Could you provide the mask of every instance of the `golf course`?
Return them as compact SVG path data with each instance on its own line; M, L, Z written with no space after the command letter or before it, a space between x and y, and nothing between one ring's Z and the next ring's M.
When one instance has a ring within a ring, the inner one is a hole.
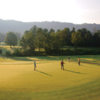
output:
M0 100L100 100L100 57L99 55L91 56L93 55L87 56L83 55L85 56L80 56L81 62L80 66L78 65L77 60L78 56L70 56L71 59L68 63L67 56L59 57L56 56L40 57L0 57ZM64 70L61 70L61 59L65 60L64 61ZM34 59L36 62L36 69L34 72Z

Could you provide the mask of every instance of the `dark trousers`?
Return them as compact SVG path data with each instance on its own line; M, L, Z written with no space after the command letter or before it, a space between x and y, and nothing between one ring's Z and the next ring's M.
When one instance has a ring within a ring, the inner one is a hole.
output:
M64 70L64 65L61 65L61 70Z
M80 61L79 60L78 65L80 65Z

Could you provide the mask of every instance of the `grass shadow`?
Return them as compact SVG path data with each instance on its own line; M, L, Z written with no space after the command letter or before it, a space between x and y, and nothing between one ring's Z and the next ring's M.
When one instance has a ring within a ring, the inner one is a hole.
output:
M33 61L33 60L26 57L8 57L8 58L19 61Z
M100 65L100 63L92 62L86 61L82 61L82 63L94 64L99 65Z
M30 58L34 58L39 59L36 61L43 60L61 60L61 57L62 56L34 56ZM34 60L27 58L29 57L5 57L11 59L18 61L32 61ZM65 57L62 57L63 58L65 59Z
M47 76L52 76L52 75L39 70L35 70L38 72Z
M59 60L59 57L58 57L52 56L54 57L50 56L42 56L36 57L38 56L34 57L37 58L41 60Z
M63 59L64 60L68 59L67 58L67 56L35 56L35 58L42 60L53 60L58 61Z
M63 70L66 71L78 74L85 74L83 73L74 71L65 69Z

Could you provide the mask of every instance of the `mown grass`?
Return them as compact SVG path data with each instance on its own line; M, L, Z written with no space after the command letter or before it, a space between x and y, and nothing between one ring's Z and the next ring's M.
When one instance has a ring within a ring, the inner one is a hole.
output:
M95 80L95 81L84 84L76 87L68 88L62 90L50 91L42 92L38 92L22 91L23 92L19 91L0 91L0 97L2 98L6 98L1 100L99 100L100 98L100 80Z
M81 66L78 66L77 62L69 62L67 61L67 57L66 56L64 57L23 57L19 58L20 57L11 58L0 58L0 100L58 100L100 100L100 65L84 63L81 63ZM88 61L100 60L100 56L95 56L91 55L93 56L80 56L82 60L82 58L87 60ZM65 65L65 69L63 72L60 68L60 61L62 58L64 59ZM33 60L36 60L37 64L37 69L35 72L34 69ZM78 58L74 56L71 56L72 61L73 60ZM93 60L88 60L88 59L92 59Z

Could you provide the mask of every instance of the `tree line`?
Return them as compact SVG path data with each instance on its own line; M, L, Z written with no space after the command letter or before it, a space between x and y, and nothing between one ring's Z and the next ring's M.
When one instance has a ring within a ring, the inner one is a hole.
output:
M99 30L92 34L90 31L84 28L76 30L74 27L71 31L69 28L64 28L63 30L59 30L55 31L54 29L47 30L49 29L43 29L36 26L34 26L29 30L25 31L22 37L20 38L18 38L14 32L8 32L5 37L4 40L6 44L11 46L18 45L18 43L21 47L22 52L27 53L25 52L32 53L33 53L37 48L40 53L41 49L45 51L48 54L54 53L53 54L61 52L64 49L61 49L67 46L74 46L75 48L80 47L100 47L100 30Z

